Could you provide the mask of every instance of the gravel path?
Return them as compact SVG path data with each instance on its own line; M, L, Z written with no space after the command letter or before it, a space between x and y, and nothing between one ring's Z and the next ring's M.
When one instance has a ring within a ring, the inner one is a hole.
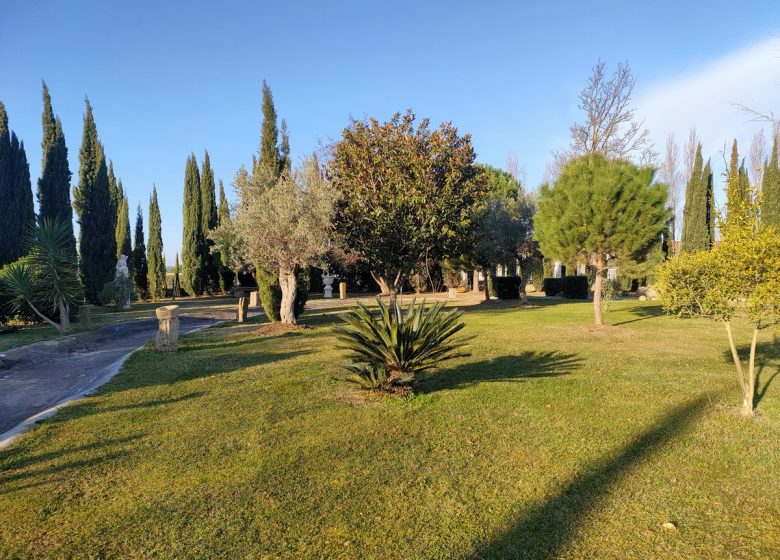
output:
M0 448L4 447L16 435L24 431L37 420L55 411L57 406L89 393L109 380L119 369L130 353L154 339L158 323L156 319L150 319L107 326L93 331L56 340L36 343L10 350L0 354ZM217 323L218 319L198 317L181 317L180 332L184 334Z

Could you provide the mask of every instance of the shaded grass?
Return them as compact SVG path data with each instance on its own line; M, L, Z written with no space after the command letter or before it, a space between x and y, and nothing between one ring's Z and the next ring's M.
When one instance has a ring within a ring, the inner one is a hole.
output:
M746 421L735 412L740 396L720 325L661 317L650 302L617 301L606 318L620 327L593 329L591 304L538 299L528 310L502 303L470 306L464 313L473 356L453 363L418 383L417 394L406 399L375 399L358 406L342 398L354 388L338 381L341 356L334 346L332 309L305 315L314 329L269 334L254 325L226 326L187 336L176 356L142 351L129 360L123 372L96 395L62 411L0 455L0 557L87 558L772 558L780 554L780 456L780 383L771 384L763 396L758 421ZM780 368L777 353L762 353L764 380ZM678 532L664 532L659 526L667 520L679 523ZM762 348L771 348L773 333L762 333Z

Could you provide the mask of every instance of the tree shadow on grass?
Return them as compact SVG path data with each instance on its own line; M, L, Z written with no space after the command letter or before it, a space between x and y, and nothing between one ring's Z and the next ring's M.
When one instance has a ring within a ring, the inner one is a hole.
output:
M664 311L660 305L643 305L639 306L634 306L626 310L631 315L636 318L629 319L614 323L612 323L612 326L624 325L641 321L658 317L665 316Z
M576 355L550 351L546 352L525 351L519 354L503 356L492 359L466 363L449 369L439 370L421 379L415 387L415 392L426 393L442 390L462 388L483 382L510 381L524 381L533 379L563 376L579 368L584 361Z
M754 395L754 407L758 407L759 403L764 399L770 386L780 374L780 341L775 334L773 342L762 342L757 344L755 361L756 373ZM749 345L743 345L738 347L738 353L745 364L749 358L750 349ZM723 352L724 360L733 365L733 360L730 349ZM747 375L747 369L744 374Z
M615 456L606 458L590 466L586 471L569 482L559 493L522 516L511 529L479 547L465 559L472 560L519 558L534 560L551 560L557 557L563 547L575 538L578 526L599 501L608 495L610 489L633 468L645 460L662 446L682 434L704 411L709 398L702 396L668 412L653 426L642 433Z

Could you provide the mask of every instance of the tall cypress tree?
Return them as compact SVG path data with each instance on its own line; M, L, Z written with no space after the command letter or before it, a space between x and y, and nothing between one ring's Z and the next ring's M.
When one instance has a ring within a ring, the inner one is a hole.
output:
M705 188L705 194L707 202L707 225L708 232L707 247L712 249L715 239L715 230L717 218L717 213L715 205L714 180L713 174L711 168L711 162L709 158L703 170L701 180Z
M79 183L74 189L74 206L77 212L80 226L79 241L80 270L87 300L92 303L98 303L100 294L105 283L113 279L116 265L116 247L115 228L116 212L112 203L112 198L103 146L99 140L91 105L87 98L82 140L79 156Z
M217 225L220 226L230 221L230 210L229 203L226 197L222 180L220 178L219 185L219 202L217 214ZM222 260L221 253L216 253L215 256L219 266L219 273L220 291L224 293L231 287L234 281L234 273L226 267Z
M68 153L60 119L54 115L48 88L43 81L43 102L42 121L43 133L41 145L42 151L41 176L38 181L37 197L39 205L39 219L57 219L63 222L68 229L72 251L76 253L76 243L73 228L73 209L71 203L70 187L71 173L67 157Z
M710 231L710 201L708 195L711 183L709 179L711 173L707 172L707 177L703 168L702 148L700 143L696 150L693 166L687 186L683 216L683 225L681 239L681 251L691 253L710 249L711 240Z
M0 101L0 204L2 204L3 214L0 220L0 266L16 260L25 254L26 231L35 219L29 168L23 143L19 141L15 133L10 131L5 107Z
M214 173L211 167L208 151L205 151L202 167L201 178L201 205L202 209L201 224L203 244L202 251L205 284L204 288L210 293L215 293L219 288L219 263L217 255L211 255L211 248L213 243L208 237L209 231L216 228L218 219L217 211Z
M122 195L119 191L119 184L115 175L112 161L109 159L108 168L108 176L109 190L111 197L111 207L113 214L114 224L114 229L117 227L119 207Z
M117 246L117 259L122 255L128 256L128 267L132 269L132 252L131 235L129 215L129 206L127 196L123 193L119 202L118 217L115 237Z
M166 270L163 251L161 216L158 201L156 186L153 186L153 190L150 198L149 213L149 240L147 252L148 270L148 283L150 296L155 300L164 298L166 294Z
M776 135L774 139L770 159L764 170L762 186L761 215L761 219L764 223L780 227L780 166L778 160L778 151L780 148L778 145L778 138L780 135Z
M291 161L290 150L289 135L286 121L282 118L281 125L281 135L280 158L280 171L282 172L291 173Z
M259 156L258 165L274 171L278 174L280 167L280 158L278 142L277 114L275 108L272 94L270 88L267 83L263 80L262 93L262 107L263 119L261 133L261 140L259 150Z
M727 219L737 214L746 209L749 202L749 181L746 170L744 166L744 160L740 165L736 138L733 143L727 177L726 197Z
M135 241L132 253L133 268L133 280L136 293L141 300L148 296L149 287L148 282L148 264L146 254L146 246L144 236L143 216L140 202L137 208L137 215L135 227Z
M220 178L219 185L219 201L217 221L219 223L216 225L221 225L225 220L230 218L230 212L229 203L226 196L222 180Z
M189 295L196 296L202 294L204 282L203 251L204 244L202 225L202 202L199 171L195 156L192 154L188 157L185 172L183 206L183 230L182 253L182 286Z

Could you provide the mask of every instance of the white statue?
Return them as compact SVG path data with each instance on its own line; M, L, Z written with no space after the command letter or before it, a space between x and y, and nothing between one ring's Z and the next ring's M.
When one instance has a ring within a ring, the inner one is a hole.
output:
M333 284L337 276L326 273L322 275L322 279L324 287L324 298L333 298Z

